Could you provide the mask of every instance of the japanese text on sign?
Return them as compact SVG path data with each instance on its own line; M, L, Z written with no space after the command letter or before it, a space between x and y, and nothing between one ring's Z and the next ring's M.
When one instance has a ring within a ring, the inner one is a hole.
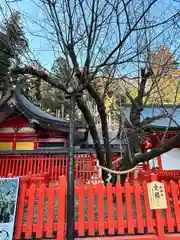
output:
M154 181L152 182L148 184L147 183L148 194L150 209L166 209L167 207L166 197L165 193L164 184L156 181Z

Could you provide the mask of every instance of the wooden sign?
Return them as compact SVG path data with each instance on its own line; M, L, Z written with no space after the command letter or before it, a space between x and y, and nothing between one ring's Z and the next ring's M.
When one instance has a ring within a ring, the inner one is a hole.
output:
M166 197L165 193L164 184L156 181L154 181L152 182L147 184L148 194L150 209L166 209L167 207Z

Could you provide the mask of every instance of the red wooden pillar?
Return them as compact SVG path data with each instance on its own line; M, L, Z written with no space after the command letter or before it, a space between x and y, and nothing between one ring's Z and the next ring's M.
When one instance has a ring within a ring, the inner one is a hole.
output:
M38 148L38 135L36 133L34 140L34 150L37 150Z
M13 143L12 146L12 150L16 150L16 143L17 139L16 138L17 133L15 131L14 133Z

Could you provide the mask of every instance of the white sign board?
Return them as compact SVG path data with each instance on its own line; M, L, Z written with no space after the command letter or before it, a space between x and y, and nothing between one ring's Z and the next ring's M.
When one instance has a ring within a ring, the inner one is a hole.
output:
M156 181L154 181L152 182L147 184L148 194L150 209L166 209L167 207L166 197L165 193L164 184Z
M18 193L19 185L19 178L0 178L0 240L13 240L14 226L15 222L16 210Z

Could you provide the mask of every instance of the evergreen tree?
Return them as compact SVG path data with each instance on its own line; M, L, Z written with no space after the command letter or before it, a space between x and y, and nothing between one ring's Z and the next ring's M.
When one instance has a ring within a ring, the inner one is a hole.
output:
M17 11L13 11L11 15L6 21L1 24L0 29L0 92L2 97L5 93L6 93L12 82L9 73L10 68L14 66L18 66L20 63L22 54L24 54L26 50L28 45L21 25L20 18L20 13Z

